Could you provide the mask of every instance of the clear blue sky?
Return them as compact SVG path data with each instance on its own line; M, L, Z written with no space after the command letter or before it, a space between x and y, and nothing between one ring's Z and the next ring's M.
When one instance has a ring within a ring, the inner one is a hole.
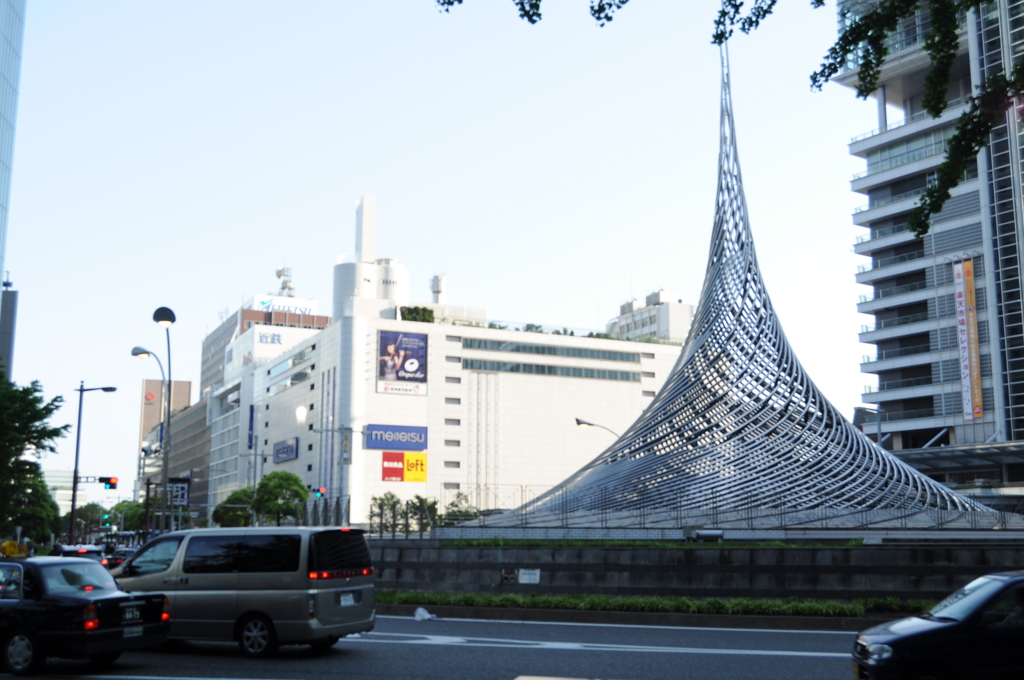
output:
M297 295L316 298L329 314L334 257L354 251L354 202L365 192L378 196L378 256L404 259L411 267L413 301L428 301L430 276L447 273L451 303L485 308L492 319L602 329L624 300L664 287L688 303L699 300L712 222L718 143L719 56L710 39L718 1L634 0L605 29L594 26L586 0L545 0L543 22L529 26L507 0L469 0L446 15L431 0L124 1L29 0L6 262L20 297L14 380L41 380L47 397L63 395L67 402L55 421L75 423L78 384L118 386L117 394L87 393L82 438L82 474L134 477L142 378L160 378L156 364L129 356L135 344L165 354L162 331L150 320L156 306L170 306L179 318L172 331L174 377L199 383L201 339L219 323L218 313L275 288L274 267L292 266ZM855 284L853 207L866 201L849 192L849 179L864 166L846 153L849 137L875 127L875 106L836 84L812 94L808 78L835 37L835 8L787 2L753 36L736 35L731 46L738 143L761 268L790 341L813 379L848 417L869 379L859 373L857 295L867 291ZM73 430L43 466L70 470L74 453Z

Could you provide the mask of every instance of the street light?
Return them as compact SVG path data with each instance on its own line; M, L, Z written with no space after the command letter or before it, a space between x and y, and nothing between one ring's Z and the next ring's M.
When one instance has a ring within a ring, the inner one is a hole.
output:
M161 374L161 379L163 387L165 405L169 404L170 400L170 387L166 377L162 363L157 355L149 350L140 346L136 346L131 350L131 354L142 359L152 358L156 360ZM164 450L164 438L165 432L169 432L169 420L162 417L159 442L159 449L162 456ZM148 511L149 505L149 485L147 479L146 495L147 493L146 504L145 524L144 531L149 531L149 515ZM143 456L152 455L153 451L151 447L143 446ZM145 464L144 461L139 470L140 479L145 473ZM149 450L148 454L146 451L147 447ZM164 476L167 476L165 469ZM164 521L161 516L161 523Z
M165 417L162 473L163 477L163 495L161 507L161 528L165 530L169 529L168 501L169 491L169 462L171 447L171 421L172 373L171 350L169 331L170 326L177 320L173 311L166 307L160 307L153 313L153 319L160 327L165 328L167 348L167 371L165 380L166 386ZM132 350L132 354L144 358L155 355L139 346Z
M84 388L84 381L82 381L79 388L74 391L79 391L79 403L76 436L75 463L74 463L72 499L70 517L69 544L75 544L76 532L75 522L76 518L77 492L77 488L79 472L80 441L82 414L83 396L84 392L99 390L105 392L114 392L118 388L112 387Z
M621 437L617 433L602 425L597 424L583 420L577 417L575 419L577 426L582 427L598 427L603 429L609 432L617 438Z

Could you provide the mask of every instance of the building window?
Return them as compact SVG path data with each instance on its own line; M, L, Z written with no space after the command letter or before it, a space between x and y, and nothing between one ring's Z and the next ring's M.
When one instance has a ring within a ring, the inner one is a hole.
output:
M461 426L461 420L453 418L445 418L445 425L454 426Z
M448 335L447 337L446 335L446 340L452 342L457 342L461 343L462 341L462 337L458 336L454 336Z
M265 438L264 443L265 446L268 445L268 439L266 439Z
M461 468L461 461L444 461L444 468L451 468L456 469Z
M314 390L315 386L315 383L311 383L310 386L310 390Z
M639 363L640 357L639 353L624 352L576 347L551 346L517 342L510 342L463 338L463 348L470 349L531 354L535 355L560 356L622 362Z
M656 354L652 353L647 353L645 352L640 354L643 359L654 359Z
M640 374L636 372L561 366L542 365L511 362L488 361L472 359L463 359L463 368L467 370L475 370L489 372L505 372L538 375L635 382L640 382Z
M307 467L307 472L312 471L312 464L308 464Z
M445 446L452 447L460 447L461 445L461 441L459 440L445 440Z
M460 483L454 482L447 482L442 485L445 490L460 490Z
M652 398L656 396L656 395L655 391L644 390L642 394L643 394L644 397L650 397Z
M459 398L447 397L445 399L445 404L454 405L460 405L461 403L461 399Z
M641 372L641 377L644 378L655 378L655 373L653 372L648 372L644 371L646 372Z
M314 427L313 424L309 424L308 429L309 431L313 431Z
M462 381L460 377L446 376L445 381L446 383L455 384L461 384Z
M313 451L313 444L311 443L309 444L308 445L308 451Z
M446 356L446 362L451 363L461 363L461 359L460 357L452 356Z
M268 404L265 405L265 410L269 410L270 405Z
M265 428L269 427L269 421L266 421L265 424Z

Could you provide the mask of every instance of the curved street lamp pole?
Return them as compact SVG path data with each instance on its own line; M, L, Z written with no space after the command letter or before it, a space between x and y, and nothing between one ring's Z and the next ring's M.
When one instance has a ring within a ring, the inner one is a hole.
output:
M597 424L583 420L577 417L575 419L577 426L582 427L597 427L603 429L607 431L617 438L621 436L610 429L602 425Z
M156 354L140 346L132 348L131 354L142 359L152 358L157 361L161 376L164 407L160 410L164 411L170 400L170 388L162 363ZM164 454L164 438L165 432L169 431L169 423L162 414L159 444L160 455ZM146 478L146 511L143 530L148 534L149 530L149 482ZM140 461L138 473L140 482L146 477L145 471L146 466L144 461ZM144 451L149 447L143 447Z
M166 422L164 435L163 482L162 514L161 525L164 531L170 529L170 518L168 513L169 479L169 460L171 449L171 408L172 386L171 351L169 328L176 320L174 312L166 307L160 307L153 313L153 320L160 326L165 329L167 346L167 395L165 416Z
M70 515L69 544L75 544L76 540L76 521L77 489L79 474L80 440L82 417L83 396L84 392L100 390L106 392L112 392L116 391L117 387L107 387L85 388L83 380L75 391L79 392L79 403L76 433L76 439L75 458L72 487L72 499Z

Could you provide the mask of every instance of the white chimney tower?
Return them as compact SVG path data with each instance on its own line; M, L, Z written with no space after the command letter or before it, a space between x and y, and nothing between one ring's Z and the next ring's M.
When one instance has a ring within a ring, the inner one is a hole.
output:
M446 276L442 275L435 275L431 281L431 288L433 295L433 303L437 304L446 305L447 303L446 280Z
M375 262L376 198L370 195L364 195L356 202L356 262Z

